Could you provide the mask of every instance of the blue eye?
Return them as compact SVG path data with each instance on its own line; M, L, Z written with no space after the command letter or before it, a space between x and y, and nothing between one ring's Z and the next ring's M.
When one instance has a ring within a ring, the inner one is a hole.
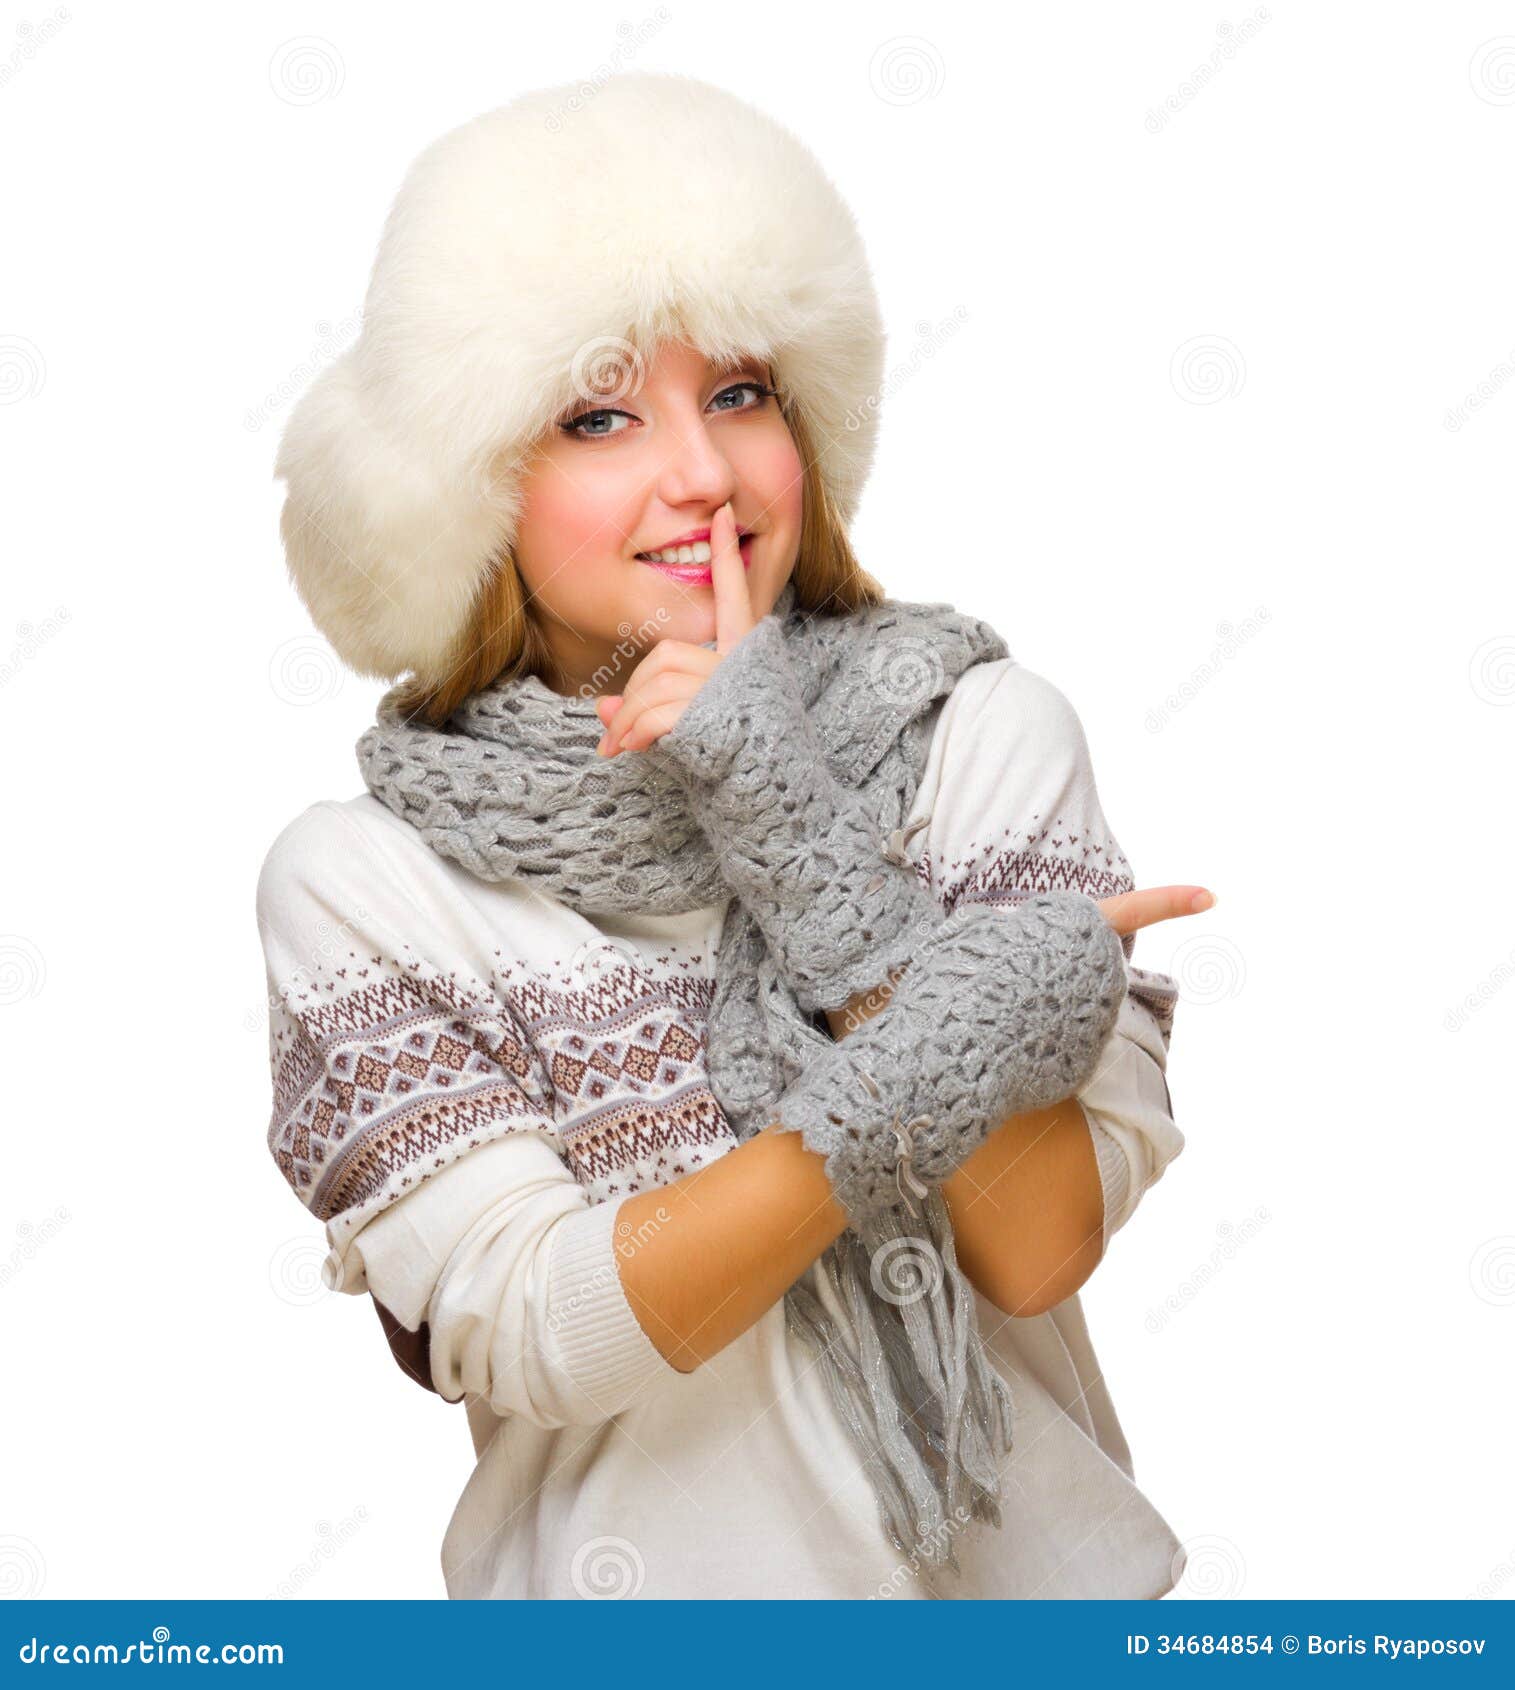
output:
M744 380L723 390L711 403L719 409L732 412L757 409L765 398L777 397L777 390L755 380ZM595 408L558 424L562 432L572 437L585 439L606 438L625 430L610 428L585 428L586 424L594 423L596 419L623 418L629 422L635 420L627 412L611 408ZM749 389L759 395L758 401L752 405L729 406L718 403L729 395Z
M759 401L763 398L776 396L777 391L755 380L746 380L733 385L722 392L713 403L725 398L729 394L747 390L755 392L760 396ZM757 409L757 405L750 406L733 406L720 408L731 410Z
M598 429L586 430L581 426L600 418L628 417L628 413L618 410L602 408L586 412L560 425L565 433L583 438L601 438L622 430Z

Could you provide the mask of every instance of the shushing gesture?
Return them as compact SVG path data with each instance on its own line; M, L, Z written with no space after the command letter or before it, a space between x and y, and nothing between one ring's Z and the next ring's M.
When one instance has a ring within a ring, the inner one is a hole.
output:
M635 667L622 694L600 696L596 707L606 730L597 748L601 756L611 757L621 751L642 750L670 731L696 693L733 645L756 625L744 564L738 546L734 513L729 502L718 509L711 520L711 566L716 612L716 651L675 639L663 639Z
M756 623L746 572L738 547L734 514L729 502L718 509L711 520L712 578L716 604L716 650L673 639L664 639L635 667L622 694L600 696L596 705L605 730L596 750L604 757L647 748L670 731L724 656ZM1163 920L1201 912L1214 905L1213 895L1202 886L1182 884L1135 890L1098 901L1098 907L1117 933L1123 935Z

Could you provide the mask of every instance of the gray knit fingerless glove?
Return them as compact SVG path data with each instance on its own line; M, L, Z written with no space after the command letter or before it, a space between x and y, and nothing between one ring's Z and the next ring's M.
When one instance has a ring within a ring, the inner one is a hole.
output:
M905 854L907 835L899 828L886 838L856 791L833 778L804 702L800 683L785 647L780 621L771 615L760 620L724 656L669 730L642 753L673 774L688 796L692 813L716 853L722 877L760 928L777 965L805 1013L842 1007L853 994L882 984L890 970L910 960L923 936L938 924L941 909Z
M1036 893L1017 908L961 904L920 945L885 1009L830 1049L823 1050L781 1096L774 1110L780 1130L800 1131L807 1147L827 1157L825 1171L853 1221L899 1203L913 1213L929 1187L940 1184L1007 1117L1069 1098L1088 1079L1117 1019L1128 979L1121 940L1092 899L1080 893Z

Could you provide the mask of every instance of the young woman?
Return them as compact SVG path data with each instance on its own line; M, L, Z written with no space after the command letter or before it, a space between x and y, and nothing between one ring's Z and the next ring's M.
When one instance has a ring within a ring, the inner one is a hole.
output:
M645 75L530 95L441 139L414 165L386 224L358 344L306 394L281 443L286 554L315 620L357 672L397 679L358 748L364 794L311 805L274 840L257 888L273 1008L271 1153L301 1200L327 1224L329 1284L373 1297L407 1373L466 1409L478 1460L441 1549L450 1597L1161 1597L1183 1569L1178 1540L1140 1491L1076 1292L1181 1145L1164 1080L1174 983L1129 964L1136 929L1207 905L1197 886L1139 891L1103 816L1074 708L972 616L889 600L852 557L846 530L871 458L883 345L876 300L850 215L806 149L762 114L706 83Z

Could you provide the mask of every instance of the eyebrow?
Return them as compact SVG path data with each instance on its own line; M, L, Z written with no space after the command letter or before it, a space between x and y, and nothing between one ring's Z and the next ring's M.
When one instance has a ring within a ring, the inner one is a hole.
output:
M721 380L730 375L739 375L746 370L756 373L765 387L773 387L773 367L767 358L742 358L742 363L732 363L715 374L715 379Z
M737 373L745 369L756 369L771 381L772 369L772 361L759 355L753 354L738 359L734 362L718 366L707 360L707 368L716 378Z

